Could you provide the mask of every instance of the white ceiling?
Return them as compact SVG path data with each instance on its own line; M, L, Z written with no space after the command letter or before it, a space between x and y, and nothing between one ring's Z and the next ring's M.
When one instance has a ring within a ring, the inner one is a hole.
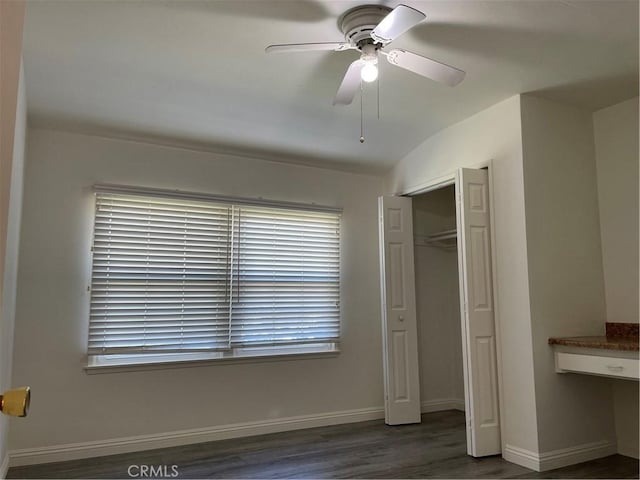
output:
M391 44L466 70L467 78L452 89L383 63L380 90L380 120L376 119L376 86L366 86L364 98L365 144L360 144L360 104L337 108L330 104L347 66L358 54L352 51L265 56L264 47L270 44L343 40L336 23L340 14L363 1L313 0L102 1L32 0L28 3L25 28L24 53L30 121L35 124L77 129L248 154L283 161L318 162L337 167L368 171L387 169L430 135L514 94L534 91L550 98L595 110L638 94L638 2L610 0L403 1L427 14L426 20ZM370 2L395 6L398 2Z

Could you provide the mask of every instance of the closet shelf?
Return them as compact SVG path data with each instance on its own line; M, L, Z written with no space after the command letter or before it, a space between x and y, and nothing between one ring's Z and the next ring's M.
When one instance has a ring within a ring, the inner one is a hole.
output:
M457 239L457 230L455 229L448 230L428 235L417 235L413 238L416 246L432 246L449 249L456 247Z

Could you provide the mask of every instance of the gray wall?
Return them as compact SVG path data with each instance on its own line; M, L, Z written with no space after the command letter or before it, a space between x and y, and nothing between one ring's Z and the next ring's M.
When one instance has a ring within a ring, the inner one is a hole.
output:
M607 313L607 321L616 322L639 323L638 235L639 219L638 200L638 154L639 150L638 135L638 97L593 113L594 127L602 245Z
M594 335L603 334L606 315L592 113L528 95L511 98L440 132L424 142L397 164L387 177L387 192L406 193L461 167L474 167L491 160L494 248L496 267L497 320L499 335L503 456L511 460L530 465L574 448L602 452L615 448L615 438L612 389L608 379L577 375L559 375L555 373L553 351L547 344L549 336ZM637 175L628 173L629 178L637 179Z
M534 358L539 451L544 452L605 442L615 443L611 389L607 379L575 374L562 375L555 373L554 354L547 340L551 336L602 335L606 318L600 237L594 144L591 112L525 94L521 104L528 261Z
M13 426L10 438L11 449L31 452L40 447L105 440L265 420L375 408L382 417L383 395L377 235L377 198L382 188L382 178L132 142L47 130L29 130L17 311L14 366L14 382L32 384L34 394L30 418ZM88 375L84 371L88 325L88 286L90 271L90 247L93 216L91 186L96 183L112 183L311 203L343 207L342 266L342 353L333 358L209 365L198 367Z
M501 377L501 413L503 450L506 445L519 449L536 452L538 447L529 301L522 160L522 145L520 121L520 96L514 96L436 134L417 147L397 164L387 177L386 191L392 193L412 191L430 180L441 178L461 167L473 168L484 162L492 161L492 203L494 207L492 223L494 237L497 313L500 353L498 366Z
M606 299L607 321L614 322L638 323L639 288L638 283L638 222L639 218L638 199L638 156L639 146L638 97L595 112L593 117L594 125L601 232ZM613 380L615 415L618 453L639 458L639 408L638 381Z
M0 392L15 386L12 382L12 364L18 266L18 258L22 209L24 158L27 129L26 99L23 69L21 69L18 92L13 150L13 159L11 169L10 191L6 246L2 295L0 306ZM0 465L0 477L4 476L6 466L7 442L10 424L24 420L12 419L0 414Z

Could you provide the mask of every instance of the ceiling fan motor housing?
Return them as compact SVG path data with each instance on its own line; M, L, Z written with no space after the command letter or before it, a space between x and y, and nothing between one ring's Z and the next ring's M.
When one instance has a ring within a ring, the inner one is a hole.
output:
M345 34L345 40L355 47L360 49L365 45L375 43L370 34L374 29L392 10L391 8L379 5L366 5L353 8L344 13L340 18L338 22L340 29Z

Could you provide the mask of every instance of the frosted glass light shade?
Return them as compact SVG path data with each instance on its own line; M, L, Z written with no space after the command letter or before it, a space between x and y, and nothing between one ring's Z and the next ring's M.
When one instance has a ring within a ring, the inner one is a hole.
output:
M361 73L361 77L363 81L368 82L372 82L376 80L378 76L378 67L374 64L367 64L362 68Z

